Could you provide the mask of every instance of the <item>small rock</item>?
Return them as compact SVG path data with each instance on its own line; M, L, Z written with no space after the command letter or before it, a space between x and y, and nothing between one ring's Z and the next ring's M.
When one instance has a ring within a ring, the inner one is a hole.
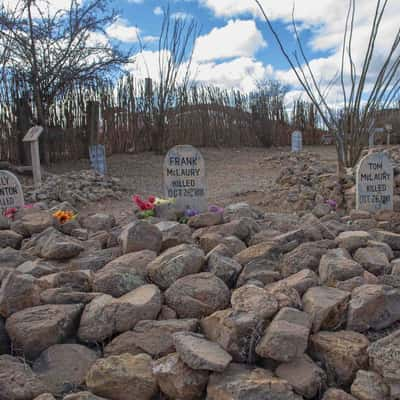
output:
M264 400L268 399L279 400L301 400L302 397L294 393L290 384L286 381L276 377L268 370L261 368L255 368L250 366L239 364L231 364L224 372L211 374L207 389L207 400L223 400L221 399L238 400L248 399L255 400Z
M25 237L31 236L42 232L50 227L54 225L54 219L51 213L45 211L41 211L37 209L28 209L24 211L23 215L10 225L12 229L20 234Z
M198 370L194 370L190 368L183 362L179 358L178 354L174 353L166 356L153 363L153 373L162 392L170 398L172 399L189 400L203 399L205 389L207 385L209 375L207 371Z
M342 232L335 240L339 247L347 250L351 252L357 249L363 247L367 247L368 241L372 239L371 235L367 232L363 231L348 231L346 232Z
M200 249L191 245L184 244L171 248L164 252L147 266L147 272L150 279L162 289L166 290L169 287L176 281L182 277L200 272L204 263L204 252Z
M284 279L274 283L268 285L267 288L271 289L274 287L280 287L284 286L295 289L301 297L310 287L318 286L319 280L317 276L314 271L308 269L304 269Z
M230 301L230 291L223 281L210 273L201 273L199 274L189 275L179 279L169 287L165 294L165 299L168 306L175 310L180 318L201 318L211 314L218 310L227 308Z
M319 273L321 282L329 286L334 286L339 281L344 281L363 274L364 270L357 262L353 261L347 251L343 249L332 249L322 256L319 267Z
M192 231L189 226L185 224L181 224L177 222L169 221L162 221L154 225L162 232L162 246L161 250L163 251L169 248L177 246L183 244L193 244L194 242L192 238Z
M270 358L277 361L288 362L303 355L307 347L309 333L311 326L311 318L305 313L292 308L282 308L267 328L262 338L256 348L256 353L265 358Z
M11 230L0 230L0 248L5 248L10 247L15 249L19 249L23 238L21 235Z
M358 400L352 396L344 391L340 389L336 389L330 388L332 389L327 390L324 395L322 399L323 400Z
M98 359L91 367L86 377L86 385L94 394L105 397L111 400L150 400L157 392L157 384L155 378L152 373L152 369L151 365L152 361L150 356L144 354L140 354L135 356L126 353L118 356L113 356L102 359Z
M195 229L217 225L223 223L223 214L221 213L207 212L206 213L202 213L189 218L188 222L188 226Z
M351 331L342 331L334 332L322 331L311 336L310 340L311 346L311 354L313 358L322 362L325 370L330 371L328 378L330 385L336 384L340 386L343 385L350 385L353 381L357 371L360 369L365 369L368 365L368 356L366 352L369 345L368 339L361 334Z
M18 353L22 353L29 359L34 359L43 351L52 345L57 344L74 335L76 331L81 313L82 305L79 304L75 305L44 305L25 309L16 313L11 315L6 321L6 329L12 341L14 350Z
M158 254L161 248L162 240L162 234L157 227L146 222L141 220L133 222L125 227L122 232L119 238L124 254L144 250L150 250L155 252Z
M353 290L348 310L347 321L347 329L363 332L369 329L379 330L388 327L393 323L400 320L400 289L395 289L389 286L383 285L363 285Z
M95 273L93 284L93 290L97 292L101 292L115 297L119 297L141 286L146 284L146 266L156 258L156 253L149 250L144 250L126 254L113 260Z
M374 236L377 241L383 242L387 244L391 247L392 250L400 250L400 234L397 234L392 232L384 231L381 230L379 231L374 232Z
M275 374L280 378L286 380L293 388L295 392L307 399L312 399L319 394L326 384L326 375L323 369L313 362L311 358L305 355L290 362L281 364L275 371Z
M359 370L354 381L351 386L351 392L357 399L362 400L387 400L389 393L389 389L383 381L382 377L378 374L372 371Z
M231 303L234 310L238 312L251 312L256 315L261 319L266 319L271 317L277 313L278 309L278 302L275 297L263 289L256 286L247 284L233 291L231 299Z
M208 259L208 266L207 270L212 273L225 282L228 287L232 287L235 286L236 281L243 267L236 261L231 258L221 255L217 253L213 253Z
M87 370L91 367L98 357L96 353L84 346L76 344L58 344L50 347L41 354L35 361L33 365L33 370L37 375L46 385L48 391L55 395L59 395L63 393L69 392L78 386L84 383Z
M390 266L389 261L385 253L381 251L377 248L371 247L366 247L364 248L359 248L355 253L353 258L357 262L365 269L371 273L377 275L385 274L385 270Z
M205 370L221 372L228 366L232 359L232 357L219 345L204 338L204 336L190 332L178 332L173 335L176 350L181 360L192 369L197 370Z
M92 232L105 231L110 231L114 227L116 222L114 216L107 214L97 213L80 219L80 222L83 228L85 228Z
M115 355L127 352L132 348L135 349L136 354L141 353L146 353L157 358L174 352L175 348L173 340L173 334L177 332L196 332L199 322L195 319L183 319L179 320L153 321L142 321L138 322L132 331L126 332L114 338L112 342L105 347L105 355Z
M28 364L14 357L7 355L0 355L0 399L5 400L31 400L43 393L48 392L43 382L32 371Z
M310 288L303 296L303 310L309 314L313 320L312 329L314 333L322 329L330 330L335 329L343 325L346 320L346 313L350 296L348 292L337 289L324 286Z

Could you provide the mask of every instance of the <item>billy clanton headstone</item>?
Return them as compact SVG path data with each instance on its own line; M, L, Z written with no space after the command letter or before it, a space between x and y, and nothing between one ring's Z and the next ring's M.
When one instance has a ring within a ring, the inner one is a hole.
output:
M357 167L356 182L356 206L358 210L364 210L372 212L383 210L393 210L393 166L388 156L385 153L379 152L370 154L361 159Z
M181 145L174 147L168 151L164 161L164 195L168 198L172 198L176 200L176 208L181 211L188 209L196 210L200 212L206 211L208 206L207 199L207 190L205 168L205 162L200 152L192 146L188 145Z
M0 215L3 215L6 210L10 208L20 208L24 206L24 202L23 191L20 183L17 177L13 174L7 171L1 170L0 173Z

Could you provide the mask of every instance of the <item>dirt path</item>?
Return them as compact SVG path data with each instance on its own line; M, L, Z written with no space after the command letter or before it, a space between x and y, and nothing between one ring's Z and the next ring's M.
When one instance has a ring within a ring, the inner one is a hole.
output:
M282 167L276 163L268 162L269 158L288 151L288 148L270 149L258 148L225 149L203 148L199 149L205 158L206 165L209 197L209 203L214 203L223 206L234 202L247 201L254 206L262 197L265 203L272 183L279 174ZM120 178L123 186L127 191L126 197L120 201L112 200L107 200L92 205L81 211L85 213L103 211L111 212L115 215L130 213L131 205L130 197L134 194L139 194L145 196L152 194L162 196L162 168L164 157L149 153L131 154L114 155L108 158L108 170L112 176ZM77 162L69 162L57 164L48 170L52 173L65 173L69 171L89 168L88 160L81 160ZM328 163L335 163L335 150L333 146L312 146L304 149L321 155L321 162Z

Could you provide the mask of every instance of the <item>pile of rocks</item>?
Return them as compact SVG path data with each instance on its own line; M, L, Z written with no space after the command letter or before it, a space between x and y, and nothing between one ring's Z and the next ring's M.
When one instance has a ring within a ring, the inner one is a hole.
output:
M394 400L400 397L400 260L400 214L387 212L374 215L354 211L344 218L333 212L318 218L314 213L301 216L267 213L260 215L245 203L228 206L222 216L205 213L192 217L187 225L165 220L132 220L127 226L117 227L112 216L97 214L63 225L56 225L48 212L35 209L21 211L12 223L2 222L0 236L0 400L50 400L55 397L67 400L145 400L166 398L185 400L199 399L216 400L264 399L289 400L312 399L337 400Z
M84 205L89 202L93 202L108 198L114 198L118 199L122 197L123 189L119 182L118 178L101 175L92 170L81 170L59 175L47 175L39 189L29 186L24 186L24 192L27 203L44 202L50 207L55 207L58 203L67 201L74 206Z
M343 197L339 180L337 179L335 166L321 163L319 155L308 152L306 153L283 153L277 156L268 158L268 163L275 162L281 166L281 172L274 185L271 189L272 202L280 205L282 209L289 211L295 211L312 210L316 207L326 209L329 213L329 208L326 204L326 200L333 200L339 208L343 203Z

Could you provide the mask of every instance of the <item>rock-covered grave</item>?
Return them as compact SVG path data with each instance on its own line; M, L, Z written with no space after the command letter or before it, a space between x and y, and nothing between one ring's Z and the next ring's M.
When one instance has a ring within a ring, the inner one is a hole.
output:
M72 209L72 204L54 202L52 209L35 208L21 209L10 219L0 217L0 400L50 400L54 398L69 400L149 400L153 399L262 400L394 400L400 398L400 212L384 210L374 213L354 209L348 212L314 206L312 212L284 214L264 212L245 203L230 204L221 212L206 212L190 217L186 225L177 222L179 215L168 210L168 218L153 217L145 220L134 217L125 226L119 226L110 214L93 214L60 224L52 215L58 209Z

